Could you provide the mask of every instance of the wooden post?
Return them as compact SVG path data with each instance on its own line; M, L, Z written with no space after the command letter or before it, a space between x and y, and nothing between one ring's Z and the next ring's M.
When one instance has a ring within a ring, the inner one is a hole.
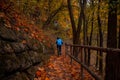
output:
M74 47L70 46L70 52L72 56L73 54L73 49L72 48ZM71 65L72 63L72 57L70 63Z
M82 64L81 66L81 80L84 80L84 76ZM81 47L81 62L83 62L83 51Z

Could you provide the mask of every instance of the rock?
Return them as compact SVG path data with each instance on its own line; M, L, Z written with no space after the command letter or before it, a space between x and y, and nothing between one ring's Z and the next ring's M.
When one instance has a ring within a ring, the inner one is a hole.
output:
M32 67L26 70L25 74L27 75L29 79L34 79L35 78L35 74L38 68L35 66Z
M31 65L32 67L32 63L29 55L28 52L24 52L22 53L17 55L18 59L20 62L20 70L24 70L30 67ZM34 55L33 54L33 56L34 56Z
M32 51L29 52L29 57L30 57L33 64L40 63L42 60L40 54L41 54L43 53L39 53ZM33 55L34 55L34 56L33 57Z
M22 43L11 43L11 47L12 47L15 53L21 53L26 51L27 50L28 50L26 45Z
M17 58L16 55L11 53L12 54L8 54L0 55L0 74L4 74L2 73L7 74L8 74L13 72L17 70L20 66L20 62Z
M29 39L28 41L27 39L27 44L28 42L27 46L29 49L30 51L32 49L36 51L43 52L42 47L42 46L38 40L34 39Z
M1 38L6 41L11 41L12 42L17 41L17 36L13 30L9 29L8 28L4 26L0 26L0 38Z
M25 73L22 73L18 72L14 74L7 77L3 79L0 80L30 80Z
M12 48L9 43L9 42L4 41L0 41L0 52L5 53L13 53L14 52Z
M42 52L42 47L39 41L35 39L29 38L29 34L23 31L15 31L6 27L3 25L1 26L0 27L0 80L32 80L34 77L34 75L36 71L37 70L32 67L35 66L37 64L42 62L42 58L41 58L42 56L41 55L43 51ZM22 42L25 41L25 43Z
M45 53L43 53L45 50L44 44L43 43L38 41L38 40L31 38L30 33L25 32L24 29L22 29L18 31L12 30L13 29L6 27L3 23L5 22L0 22L0 80L33 80L37 67L35 70L35 66L39 64L42 64L43 63L43 59L45 59Z

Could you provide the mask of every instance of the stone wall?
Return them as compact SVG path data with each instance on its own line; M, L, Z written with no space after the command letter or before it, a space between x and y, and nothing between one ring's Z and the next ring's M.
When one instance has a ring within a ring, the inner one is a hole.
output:
M42 54L43 50L41 49L43 49L41 44L38 40L31 38L29 33L28 33L23 30L21 30L17 31L12 29L4 25L3 22L0 22L0 80L31 80L33 79L35 75L34 76L36 69L37 69L35 65L36 65L42 62L43 52Z

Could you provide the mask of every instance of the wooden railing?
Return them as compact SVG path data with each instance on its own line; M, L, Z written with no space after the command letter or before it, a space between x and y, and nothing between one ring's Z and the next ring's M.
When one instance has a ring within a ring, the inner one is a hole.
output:
M106 54L107 53L112 52L116 53L117 51L117 53L120 52L120 49L105 48L99 47L95 47L84 45L79 45L65 44L65 49L66 57L68 55L71 59L70 63L72 63L72 59L73 60L80 64L81 66L81 79L79 80L84 80L84 75L83 70L85 70L96 80L104 80L104 71L105 71L104 69L102 75L98 75L97 73L92 70L91 69L89 65L88 67L85 63L84 58L84 50L89 50L87 49L92 50L99 52L102 52L102 54ZM74 48L78 48L79 52L78 55L79 53L80 57L75 57L73 54L73 50ZM105 69L105 59L106 55L104 55L104 56L104 60L102 56L101 60L102 58L104 61L103 60L104 66L103 66ZM100 56L99 57L101 56L97 55L94 53L96 56ZM90 54L92 54L91 52Z

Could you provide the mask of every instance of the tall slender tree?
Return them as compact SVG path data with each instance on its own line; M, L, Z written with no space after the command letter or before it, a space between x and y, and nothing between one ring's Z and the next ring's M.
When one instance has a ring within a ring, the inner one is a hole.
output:
M86 3L86 0L78 0L79 2L79 12L78 21L78 25L76 26L75 22L72 8L71 4L71 0L67 0L68 5L68 9L70 17L72 29L73 37L73 44L80 44L80 33L83 22L84 20L84 27L85 33L84 34L85 38L84 36L84 41L86 41L87 40L86 35L86 30L85 26L86 28L85 19L85 15L84 11ZM74 56L77 57L78 55L78 53L76 51L78 50L74 49L73 53L74 51Z
M81 10L82 14L83 24L83 45L87 45L87 32L86 19L85 11L86 9L86 2L87 4L86 0L81 0L80 4L81 8L82 12ZM84 49L84 55L85 53L84 57L85 63L88 64L87 61L87 51L88 50Z
M100 42L99 40L99 46L102 47L103 47L103 39L102 28L100 16L100 6L101 0L98 0L98 7L97 18L98 24L98 28L99 32L98 30L99 34L99 38ZM99 61L99 69L102 74L103 68L103 63L102 65L103 61L103 58L102 60L103 55L101 51L100 50L99 56L101 57Z
M93 30L94 24L93 26L94 22L94 0L91 0L91 9L93 9L92 13L91 24L91 30L89 40L88 45L90 45L91 47L92 41ZM89 67L90 63L90 58L91 54L90 53L90 49L88 49L88 61L87 62Z
M119 21L119 42L118 47L120 50L120 18Z
M119 42L118 47L120 50L120 18L118 18L118 22L119 32ZM120 4L118 6L118 13L120 17ZM120 3L120 1L120 0L117 2Z
M71 24L72 28L73 40L73 44L79 44L80 42L80 34L82 22L82 14L83 10L81 8L81 11L79 15L78 26L75 25L75 22L73 13L71 4L71 0L67 0L68 5L68 9L70 17ZM74 56L77 57L78 56L78 52L77 54L75 47L74 49L73 53L74 51ZM81 3L81 0L80 1Z

